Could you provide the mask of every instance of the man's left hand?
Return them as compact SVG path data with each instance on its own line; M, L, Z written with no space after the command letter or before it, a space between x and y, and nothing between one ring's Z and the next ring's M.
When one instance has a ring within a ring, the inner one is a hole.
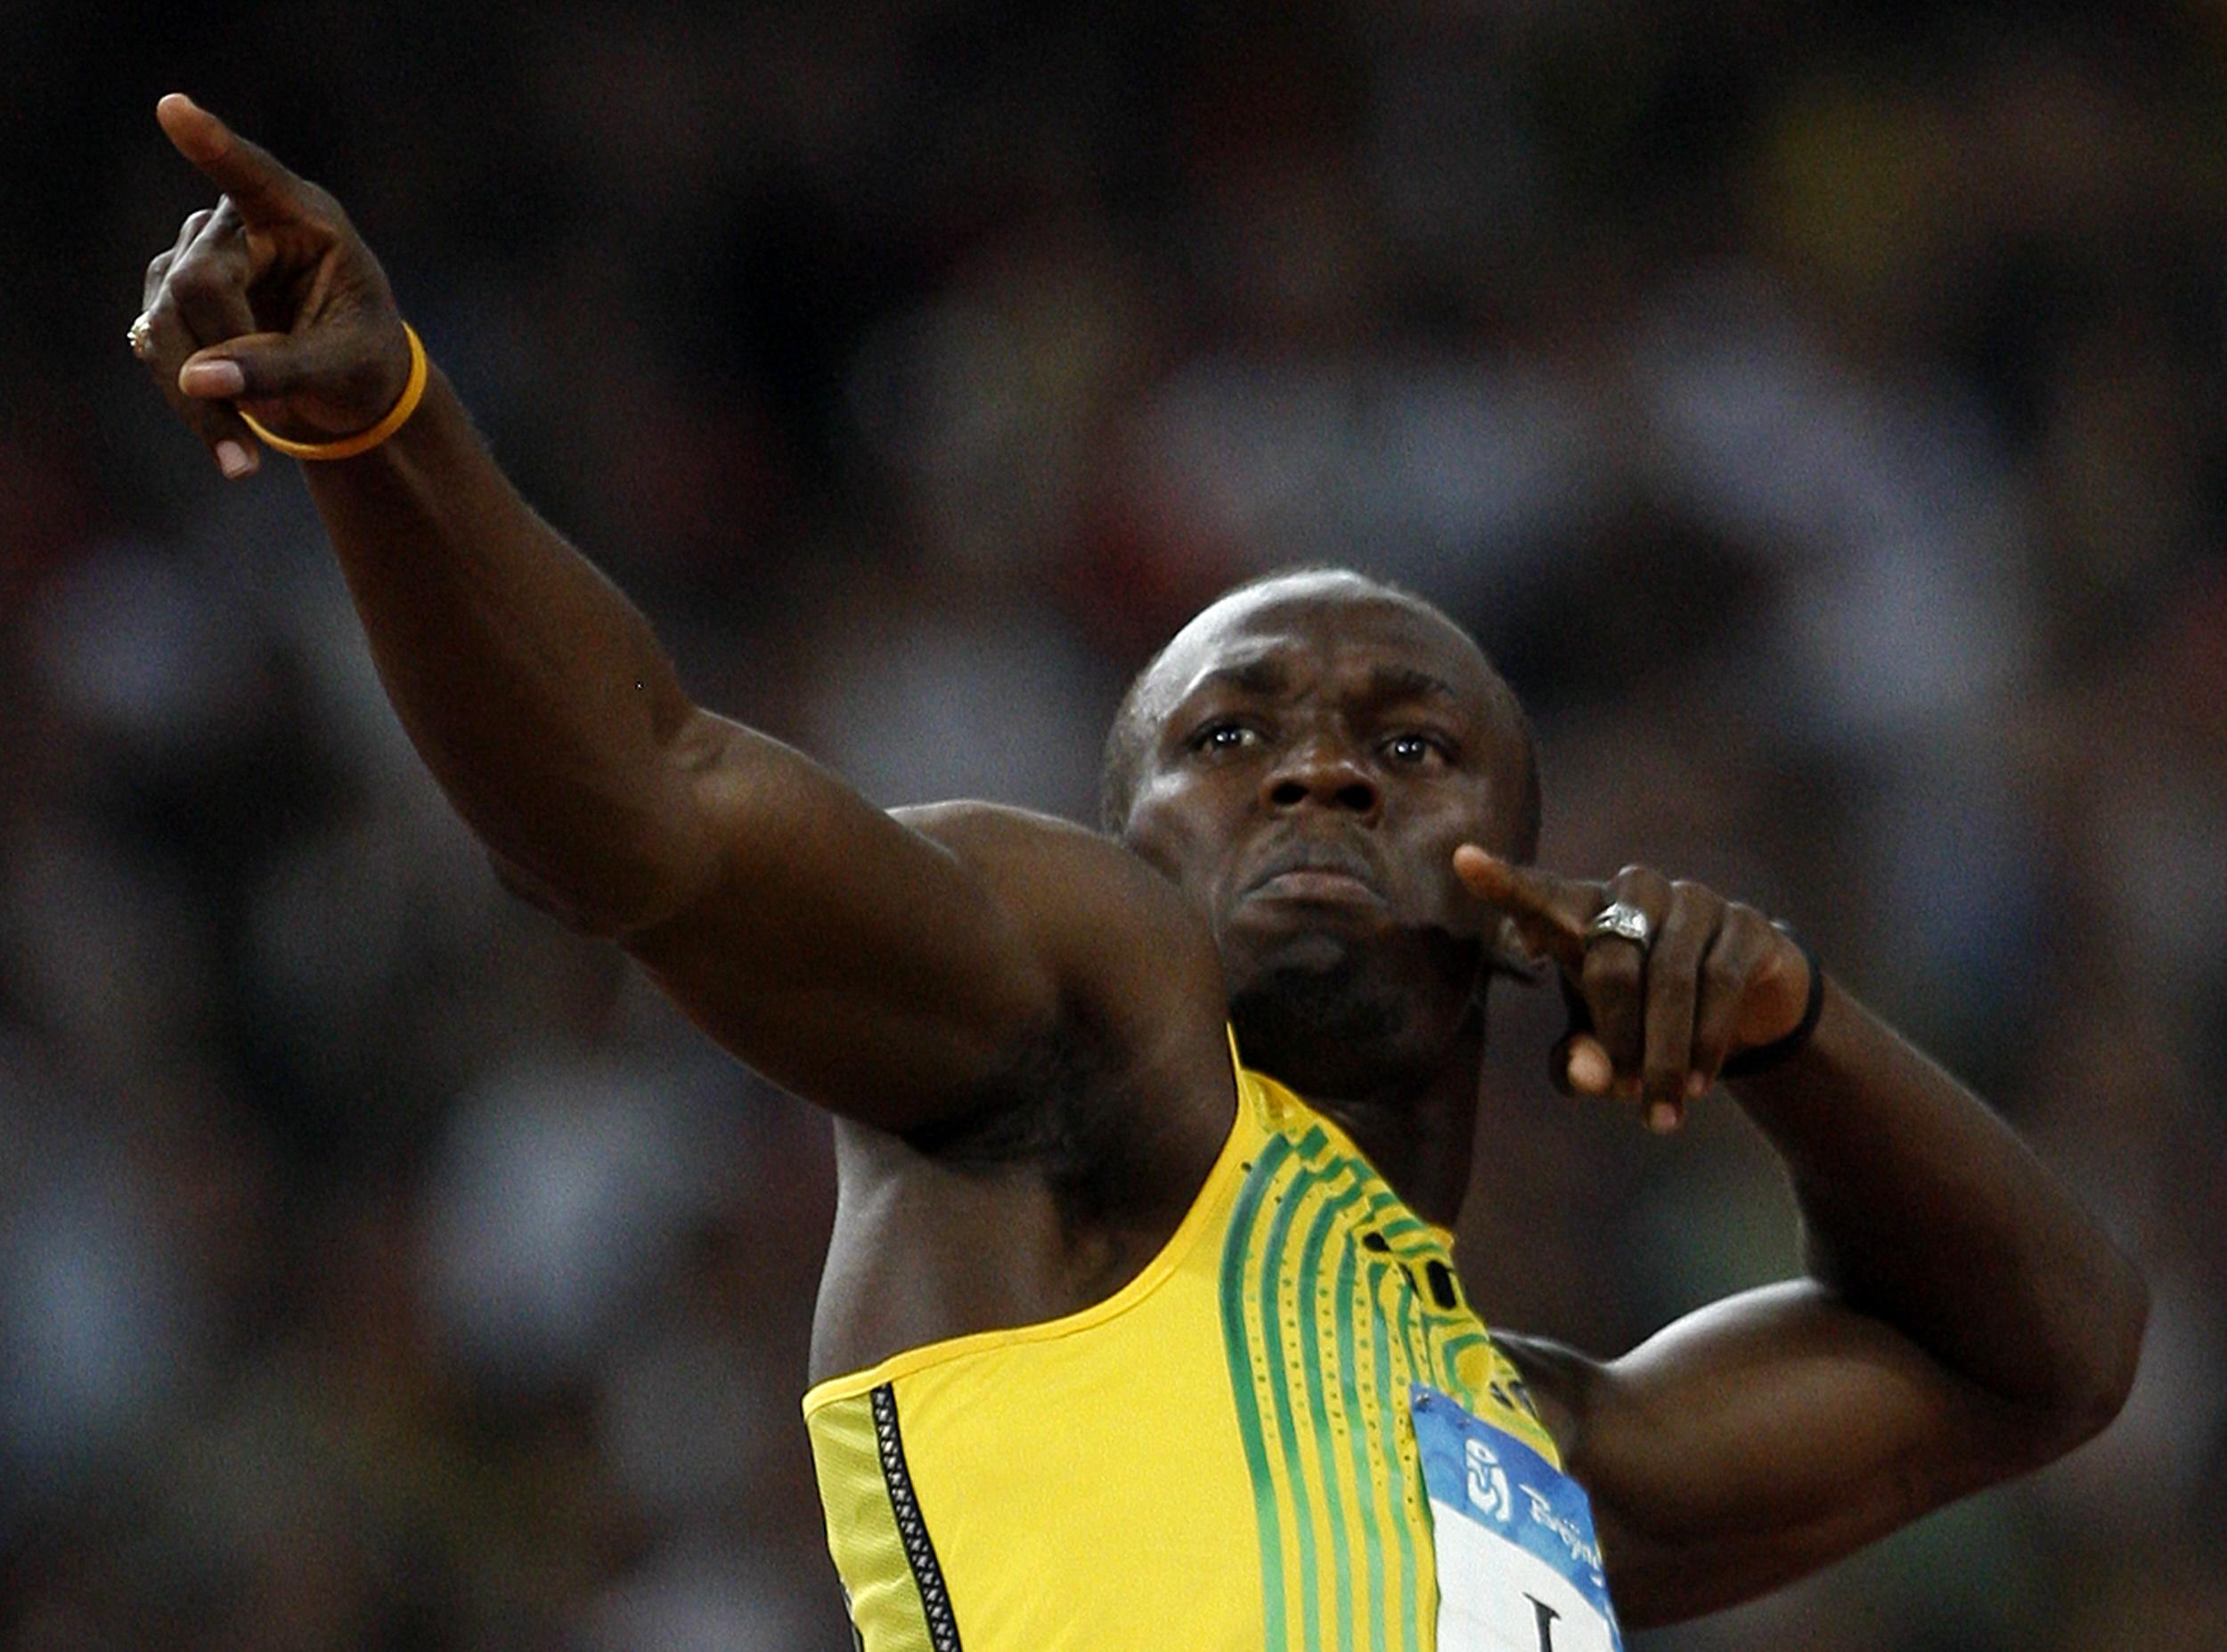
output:
M1810 964L1802 949L1758 911L1693 882L1671 880L1645 867L1627 867L1606 882L1571 879L1501 859L1473 844L1456 850L1453 869L1472 893L1511 921L1523 944L1554 964L1565 985L1572 1021L1553 1056L1556 1083L1575 1093L1636 1102L1647 1127L1662 1133L1677 1128L1687 1105L1709 1091L1729 1058L1787 1036L1800 1023L1808 997Z

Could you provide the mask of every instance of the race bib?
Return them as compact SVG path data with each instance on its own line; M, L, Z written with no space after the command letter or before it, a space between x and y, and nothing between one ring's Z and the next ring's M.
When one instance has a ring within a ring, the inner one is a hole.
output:
M1433 1518L1440 1600L1437 1631L1439 1652L1622 1652L1587 1499L1582 1488L1521 1440L1473 1417L1455 1400L1424 1385L1410 1387L1412 1417Z

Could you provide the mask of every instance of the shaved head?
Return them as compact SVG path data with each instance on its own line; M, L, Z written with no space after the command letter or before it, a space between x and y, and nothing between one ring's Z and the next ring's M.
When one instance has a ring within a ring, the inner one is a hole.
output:
M1233 587L1200 612L1142 668L1123 696L1109 729L1101 769L1100 804L1103 828L1118 838L1126 833L1145 757L1163 719L1180 696L1188 679L1193 640L1211 632L1232 607L1309 600L1381 602L1407 609L1449 636L1480 666L1494 712L1515 735L1521 769L1509 789L1517 804L1507 842L1491 847L1515 860L1528 862L1534 857L1540 828L1541 796L1536 745L1527 717L1513 692L1472 636L1434 605L1399 587L1345 568L1304 566L1278 570Z

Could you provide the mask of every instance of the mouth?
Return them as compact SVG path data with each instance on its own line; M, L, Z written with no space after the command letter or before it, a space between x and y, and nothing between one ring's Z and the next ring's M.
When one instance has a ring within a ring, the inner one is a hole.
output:
M1270 856L1245 886L1240 899L1320 906L1362 906L1383 907L1388 904L1373 867L1358 851L1333 843L1289 843Z

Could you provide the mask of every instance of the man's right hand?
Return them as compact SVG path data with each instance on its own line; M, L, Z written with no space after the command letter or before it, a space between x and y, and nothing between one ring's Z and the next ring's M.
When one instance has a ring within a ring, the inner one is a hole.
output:
M226 477L245 476L258 467L259 444L238 412L239 403L277 435L306 442L334 441L375 425L400 398L411 370L408 342L384 272L330 194L298 176L181 94L161 99L156 117L175 147L224 193L216 207L188 216L174 246L150 263L143 297L143 327L135 329L135 347L175 413L205 441Z

